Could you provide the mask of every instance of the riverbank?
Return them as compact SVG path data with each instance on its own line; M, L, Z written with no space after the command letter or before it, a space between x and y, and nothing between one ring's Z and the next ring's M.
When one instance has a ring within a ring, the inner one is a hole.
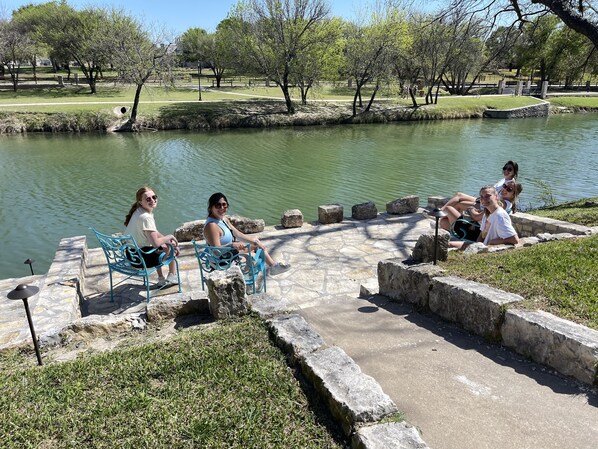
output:
M438 104L414 107L387 101L374 104L368 112L360 113L353 117L351 104L347 102L321 101L296 106L296 114L287 114L284 102L276 100L220 101L208 102L174 101L154 107L142 103L134 131L174 130L206 130L244 128L269 128L276 127L387 123L392 122L482 118L486 110L518 108L537 104L541 101L531 97L493 96L478 97L441 97ZM0 112L0 134L8 134L38 132L106 132L123 130L129 114L114 113L112 104L101 102L95 110L73 110L73 105L66 109L48 103L43 105L47 111L30 111L31 105L24 105L27 111L14 110ZM598 98L568 97L564 98L551 98L550 113L598 112Z

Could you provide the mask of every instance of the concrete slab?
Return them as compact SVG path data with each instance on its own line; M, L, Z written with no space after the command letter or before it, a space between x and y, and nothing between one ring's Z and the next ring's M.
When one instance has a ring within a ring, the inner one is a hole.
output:
M598 396L594 390L527 360L504 348L490 344L434 317L415 313L407 306L391 302L380 296L370 300L346 297L313 307L303 308L299 313L329 345L338 345L360 366L363 372L375 378L405 416L406 420L420 430L425 442L435 449L482 449L515 448L555 449L562 448L594 449L598 440Z

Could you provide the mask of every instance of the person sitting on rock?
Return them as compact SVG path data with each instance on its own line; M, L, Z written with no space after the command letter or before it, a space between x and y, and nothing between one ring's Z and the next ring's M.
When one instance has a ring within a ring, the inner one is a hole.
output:
M513 226L509 215L500 203L499 197L494 186L484 186L480 191L480 197L481 203L484 207L484 215L482 218L480 227L481 231L478 241L482 242L486 245L495 245L504 244L515 245L519 243L518 235Z
M267 272L271 275L276 275L284 272L290 269L290 265L274 261L258 237L251 237L238 230L230 221L226 215L229 203L226 197L223 193L217 192L210 196L208 203L208 216L204 225L204 236L208 244L215 247L230 246L240 251L246 251L247 249L245 242L250 243L252 251L261 248L264 254L266 262L269 267Z

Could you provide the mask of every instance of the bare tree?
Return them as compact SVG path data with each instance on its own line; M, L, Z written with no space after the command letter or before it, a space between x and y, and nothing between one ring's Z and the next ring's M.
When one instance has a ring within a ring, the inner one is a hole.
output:
M447 12L457 7L463 7L472 14L483 16L493 23L509 21L521 24L532 20L539 15L550 13L559 17L566 26L586 36L598 48L598 15L597 2L589 0L449 0Z
M288 113L294 113L295 109L290 93L292 68L295 61L303 59L313 46L317 44L317 34L313 32L317 25L325 19L329 12L329 8L325 0L246 0L239 3L231 18L236 27L238 41L242 47L246 66L253 67L279 86L283 94Z

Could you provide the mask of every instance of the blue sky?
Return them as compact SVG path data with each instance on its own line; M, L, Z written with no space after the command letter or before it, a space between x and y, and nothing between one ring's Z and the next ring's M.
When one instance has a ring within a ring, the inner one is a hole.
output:
M214 31L218 23L226 17L233 4L237 4L237 0L126 0L66 0L69 4L77 9L90 5L101 6L112 6L124 9L132 16L142 20L146 23L152 23L165 25L166 29L176 34L180 34L192 27L199 27L210 31ZM356 0L328 0L333 15L349 19L354 18L356 9L363 3ZM32 3L36 4L46 2L38 0L0 0L0 13L3 9L8 15L15 9L21 6Z

